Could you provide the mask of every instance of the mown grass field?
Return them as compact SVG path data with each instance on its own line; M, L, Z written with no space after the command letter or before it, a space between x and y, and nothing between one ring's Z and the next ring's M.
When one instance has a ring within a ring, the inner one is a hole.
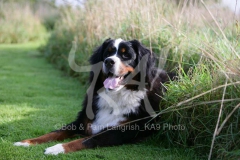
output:
M76 79L66 76L47 62L43 56L36 50L39 44L33 43L10 45L0 45L0 133L0 159L6 160L10 160L14 159L19 160L46 159L139 159L145 159L178 160L197 159L195 155L191 149L183 148L164 148L161 141L157 141L152 137L142 143L112 147L100 148L82 151L65 155L61 154L57 156L48 156L44 155L44 149L57 143L55 142L29 147L15 147L12 143L25 139L39 136L59 128L63 125L72 121L75 117L77 113L81 108L81 103L85 93L86 87L80 84Z

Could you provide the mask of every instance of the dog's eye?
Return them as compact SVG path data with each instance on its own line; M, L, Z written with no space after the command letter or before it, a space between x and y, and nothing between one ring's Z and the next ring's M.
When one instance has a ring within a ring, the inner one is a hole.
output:
M108 49L108 52L112 52L113 50L112 46L111 48L110 46Z
M131 58L129 57L131 56L127 53L122 53L122 57L125 59Z
M124 59L130 58L130 57L129 53L126 52L126 48L121 48L120 51L121 54Z
M105 55L106 57L110 56L114 53L116 52L116 48L112 47L108 47L110 48L107 48Z
M116 48L112 47L109 47L107 51L109 52L107 53L111 53L116 52Z

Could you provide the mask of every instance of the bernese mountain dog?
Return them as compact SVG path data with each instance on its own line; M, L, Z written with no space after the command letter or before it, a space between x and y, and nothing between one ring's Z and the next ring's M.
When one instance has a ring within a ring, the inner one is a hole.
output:
M135 142L140 139L149 135L153 132L154 128L148 126L149 124L153 124L159 109L160 100L164 90L163 84L169 80L169 76L166 72L155 67L156 55L148 49L137 40L126 41L122 39L107 39L94 52L90 58L90 62L92 66L92 70L89 77L90 86L85 97L83 104L83 108L78 114L76 120L60 129L36 138L23 140L24 141L13 143L17 146L27 146L39 144L52 141L63 141L64 139L71 138L78 136L85 137L65 143L60 143L46 149L44 154L51 154L56 155L60 153L66 153L78 151L84 149L107 146L112 146Z

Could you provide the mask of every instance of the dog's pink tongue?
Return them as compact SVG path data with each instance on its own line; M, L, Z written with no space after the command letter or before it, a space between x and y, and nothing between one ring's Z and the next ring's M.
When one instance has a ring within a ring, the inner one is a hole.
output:
M118 84L120 80L119 78L115 78L111 77L113 78L107 78L104 82L104 87L106 88L113 89L119 86L118 85Z

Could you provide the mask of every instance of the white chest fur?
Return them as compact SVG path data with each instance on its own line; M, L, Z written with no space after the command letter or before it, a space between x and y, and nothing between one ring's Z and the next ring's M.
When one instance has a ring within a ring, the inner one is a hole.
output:
M139 91L135 91L127 90L125 87L120 90L116 92L106 92L105 90L99 93L98 105L99 109L94 122L93 122L91 127L92 131L92 134L95 134L99 132L103 129L105 128L120 125L118 124L126 119L123 115L124 115L132 113L136 113L141 100L146 96L146 90Z

